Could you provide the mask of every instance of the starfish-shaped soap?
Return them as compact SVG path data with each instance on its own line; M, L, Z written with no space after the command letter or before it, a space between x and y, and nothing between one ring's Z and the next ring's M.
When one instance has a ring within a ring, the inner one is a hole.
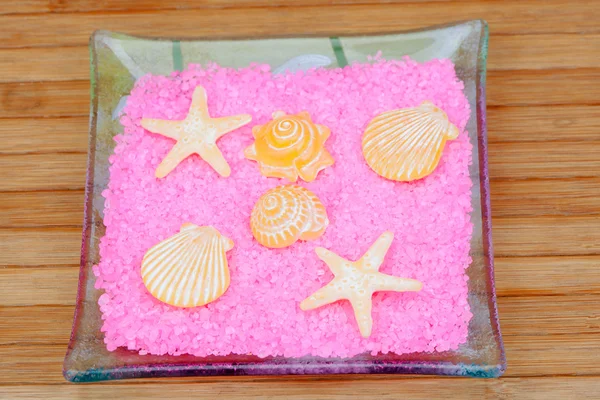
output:
M300 308L305 311L344 299L350 301L354 311L361 335L366 338L370 336L373 322L371 316L372 302L371 298L374 292L383 291L393 291L400 292L421 290L423 284L416 280L391 276L378 271L393 240L393 232L386 231L380 236L366 253L358 261L349 261L326 249L320 247L316 249L317 256L326 263L334 275L334 279L325 286L318 290L300 303Z
M224 135L250 122L252 117L246 114L217 118L211 118L208 112L206 92L202 86L196 86L192 96L192 102L185 120L165 120L142 118L141 125L147 130L176 140L177 142L156 169L156 178L162 178L169 174L179 163L192 154L197 154L209 164L218 173L224 177L228 177L232 171L215 142Z

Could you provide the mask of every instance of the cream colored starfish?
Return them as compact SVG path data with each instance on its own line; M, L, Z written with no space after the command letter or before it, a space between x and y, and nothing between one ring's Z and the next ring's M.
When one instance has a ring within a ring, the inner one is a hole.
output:
M381 273L378 271L393 240L393 232L386 231L382 234L362 257L358 260L353 262L345 259L330 251L320 247L316 249L317 256L326 263L335 276L333 280L300 303L300 309L309 310L344 299L350 301L354 311L361 335L366 338L370 336L373 322L371 314L373 293L379 291L393 291L400 292L421 290L423 284L416 280L397 277Z
M218 173L224 177L228 177L232 171L215 142L224 135L250 122L252 117L246 114L217 118L211 118L208 112L206 92L202 86L197 86L193 92L191 105L188 114L184 120L163 120L143 118L140 125L149 131L177 140L178 141L156 169L156 178L163 178L173 170L179 163L192 154L197 154L209 164Z

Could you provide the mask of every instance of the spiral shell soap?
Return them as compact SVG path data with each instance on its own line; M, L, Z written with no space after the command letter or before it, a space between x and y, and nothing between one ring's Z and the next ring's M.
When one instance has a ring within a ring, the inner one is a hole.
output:
M377 116L368 124L362 139L362 148L364 157L370 167L381 176L394 181L411 181L423 178L432 173L438 165L444 149L446 141L456 139L459 134L458 128L449 121L445 112L429 101L425 101L418 107L395 110L383 113Z
M303 112L293 115L288 115L280 110L273 114L273 119L265 125L255 126L252 131L255 139L254 143L244 151L245 158L258 162L261 174L267 177L285 178L292 182L296 182L298 177L307 182L314 181L320 171L334 164L334 159L324 146L326 141L330 134L330 130L325 125L314 124L308 112Z
M143 282L147 289L154 297L167 304L178 307L194 307L201 306L216 300L229 288L230 278L226 253L233 248L233 240L221 235L219 231L211 226L198 226L190 223L186 223L181 226L180 232L159 243L147 251L143 258L141 272Z
M265 247L274 248L282 248L287 247L299 240L315 240L323 234L329 223L325 207L314 193L297 185L288 185L286 186L279 186L268 191L259 198L252 211L250 221L252 233L256 240Z

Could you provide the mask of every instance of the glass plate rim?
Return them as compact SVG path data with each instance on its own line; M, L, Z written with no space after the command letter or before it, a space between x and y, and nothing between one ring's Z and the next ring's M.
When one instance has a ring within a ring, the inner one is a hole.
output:
M269 35L222 37L152 37L133 35L108 30L97 30L90 36L91 97L88 152L84 207L84 223L82 235L81 258L78 289L72 329L64 366L63 374L68 381L81 382L156 376L172 376L272 374L364 373L363 367L376 368L375 373L399 373L454 375L477 377L498 377L506 371L506 359L504 345L500 331L495 288L493 250L491 236L491 212L489 179L487 157L487 126L485 93L487 53L489 36L488 23L482 19L473 19L454 22L415 29L381 32L343 34L342 37L362 37L388 35L397 35L438 30L468 23L481 23L481 31L477 56L476 101L477 135L478 139L482 222L482 236L488 264L487 268L490 296L489 300L491 326L499 352L498 363L493 365L480 365L454 364L441 361L430 362L410 361L386 361L376 362L369 360L348 362L341 358L338 362L322 362L295 367L283 363L266 365L250 363L235 364L231 363L200 364L172 363L145 365L143 369L135 365L129 365L105 369L90 369L83 371L74 371L67 368L68 359L72 349L77 344L76 334L80 311L85 296L84 287L87 280L86 254L89 249L94 171L95 143L98 103L96 92L98 83L97 76L98 60L94 50L95 40L102 35L118 35L126 39L137 40L184 42L224 40L222 41L234 41L265 39L335 38L335 36L321 34L293 35Z

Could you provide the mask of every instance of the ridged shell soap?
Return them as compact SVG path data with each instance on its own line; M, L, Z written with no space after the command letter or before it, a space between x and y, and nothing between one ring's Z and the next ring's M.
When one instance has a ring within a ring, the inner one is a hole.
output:
M218 230L211 226L198 226L191 223L186 223L181 226L180 232L159 243L147 251L142 262L141 274L145 286L154 297L167 304L178 307L194 307L201 306L216 300L226 291L230 283L230 277L226 252L232 249L234 244L232 240L220 234Z
M457 138L459 134L458 128L449 121L445 112L429 101L425 101L418 107L395 110L383 113L377 116L368 124L362 139L362 148L364 157L371 169L381 176L394 181L411 181L423 178L432 173L438 165L447 140L452 140Z
M324 146L326 141L330 134L330 130L325 125L314 124L308 112L303 112L293 115L288 115L284 112L278 111L273 114L273 119L265 125L255 126L252 130L255 142L243 152L247 159L257 161L262 175L268 177L286 178L291 182L296 182L299 177L306 182L310 182L316 179L318 172L334 164L334 159Z
M323 234L329 223L325 207L314 193L297 185L288 185L273 188L260 197L253 209L250 222L253 235L259 243L266 247L273 248L282 248L290 246L298 240L315 240Z

